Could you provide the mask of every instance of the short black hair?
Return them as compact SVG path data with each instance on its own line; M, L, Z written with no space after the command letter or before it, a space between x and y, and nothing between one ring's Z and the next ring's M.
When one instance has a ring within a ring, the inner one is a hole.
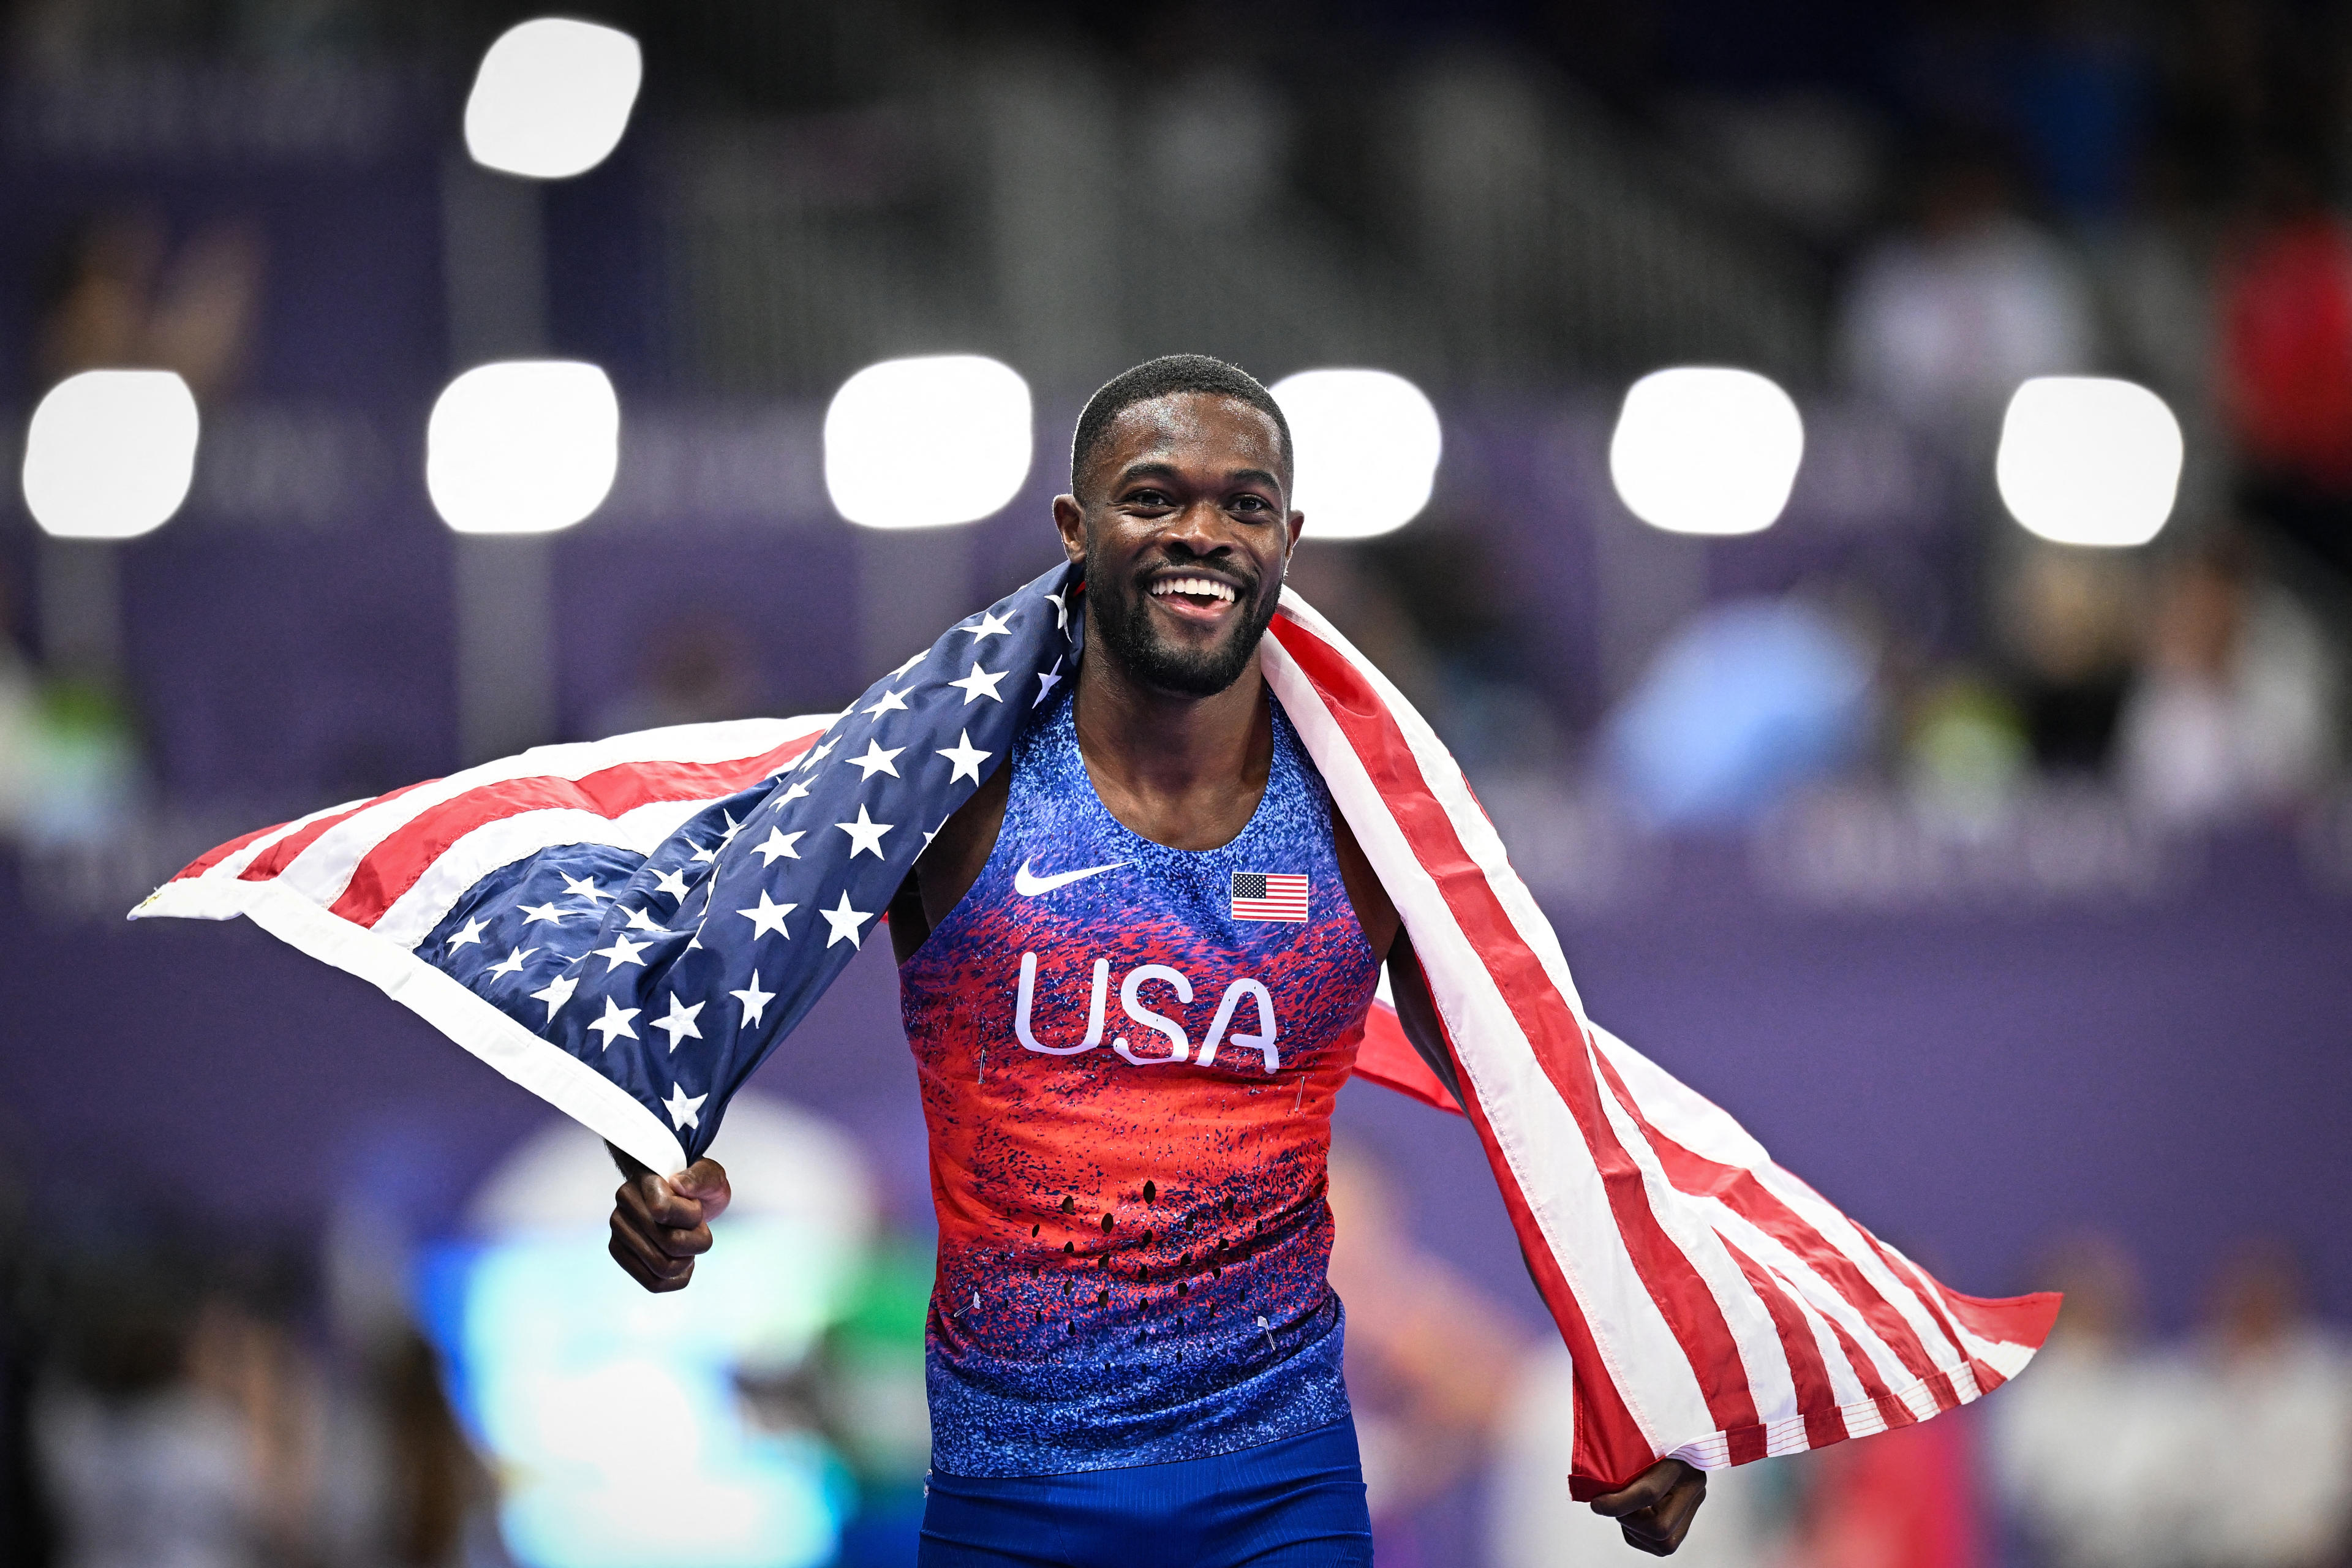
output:
M1079 492L1083 472L1107 437L1116 416L1138 403L1177 394L1201 394L1232 398L1268 415L1277 429L1283 467L1289 470L1294 461L1291 431L1278 403L1262 384L1237 365L1207 355L1186 353L1161 356L1128 369L1101 386L1087 402L1078 422L1072 447L1071 478L1073 494Z

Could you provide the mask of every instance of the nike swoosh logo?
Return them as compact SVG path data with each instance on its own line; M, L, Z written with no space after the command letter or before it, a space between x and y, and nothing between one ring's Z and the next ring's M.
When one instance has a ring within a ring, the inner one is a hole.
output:
M1073 870L1045 877L1033 877L1028 860L1024 860L1016 872L1014 881L1016 891L1023 897L1034 897L1104 872L1123 868L1129 862L1120 862Z

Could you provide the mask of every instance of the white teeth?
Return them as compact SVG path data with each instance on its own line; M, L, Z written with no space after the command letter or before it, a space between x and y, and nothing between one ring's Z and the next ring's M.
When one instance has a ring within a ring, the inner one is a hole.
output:
M1235 596L1233 589L1223 582L1199 577L1163 580L1154 584L1150 591L1154 596L1180 594L1213 597L1223 602L1232 603Z

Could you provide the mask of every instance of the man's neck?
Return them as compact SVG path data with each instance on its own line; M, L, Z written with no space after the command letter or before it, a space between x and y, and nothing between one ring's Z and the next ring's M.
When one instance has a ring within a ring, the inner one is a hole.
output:
M1272 752L1270 707L1255 654L1239 679L1221 692L1203 698L1171 693L1142 684L1118 664L1091 624L1076 679L1075 721L1081 751L1097 794L1115 817L1147 839L1181 849L1211 849L1230 841L1246 826L1265 789Z

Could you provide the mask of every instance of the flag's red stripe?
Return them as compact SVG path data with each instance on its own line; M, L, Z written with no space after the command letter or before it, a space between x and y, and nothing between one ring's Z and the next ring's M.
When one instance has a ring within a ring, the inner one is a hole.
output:
M635 763L621 764L572 779L549 775L512 779L472 790L430 808L391 835L362 858L330 912L356 925L371 926L457 842L482 826L520 813L547 809L582 810L610 819L650 803L719 799L769 775L813 744L818 737L809 734L755 757L719 763Z
M275 845L254 859L240 874L240 880L267 881L281 874L293 859L330 829L374 805L398 798L436 781L425 781L391 792L315 821Z
M1374 689L1341 655L1295 622L1277 616L1274 633L1315 688L1365 766L1421 865L1430 873L1581 1133L1603 1183L1612 1213L1639 1277L1685 1353L1718 1429L1756 1424L1758 1416L1736 1338L1705 1279L1671 1239L1651 1208L1643 1173L1607 1124L1580 1025L1463 845L1445 810L1422 777L1408 744ZM1521 1233L1531 1252L1544 1247L1540 1233L1530 1228Z
M280 823L240 836L213 848L191 862L169 879L175 881L194 878L212 868L247 846L287 826Z
M1376 1000L1369 1005L1351 1074L1455 1115L1465 1114L1461 1106L1413 1047L1393 1008Z
M1726 1238L1726 1248L1770 1316L1790 1373L1799 1408L1805 1424L1808 1447L1821 1447L1846 1436L1828 1369L1804 1311L1790 1297L1787 1287ZM1734 1463L1743 1461L1735 1454Z
M1935 1359L1908 1321L1843 1251L1746 1170L1706 1159L1670 1138L1643 1117L1612 1063L1601 1054L1601 1068L1621 1103L1636 1121L1675 1187L1685 1193L1717 1197L1741 1216L1780 1242L1858 1310L1874 1334L1892 1349L1914 1378L1927 1379L1937 1371ZM1966 1355L1956 1336L1951 1343L1955 1356Z
M1877 1373L1874 1364L1835 1317L1823 1313L1822 1317L1831 1329L1855 1375L1890 1429L1915 1424L1918 1419L1905 1403L1895 1395Z

